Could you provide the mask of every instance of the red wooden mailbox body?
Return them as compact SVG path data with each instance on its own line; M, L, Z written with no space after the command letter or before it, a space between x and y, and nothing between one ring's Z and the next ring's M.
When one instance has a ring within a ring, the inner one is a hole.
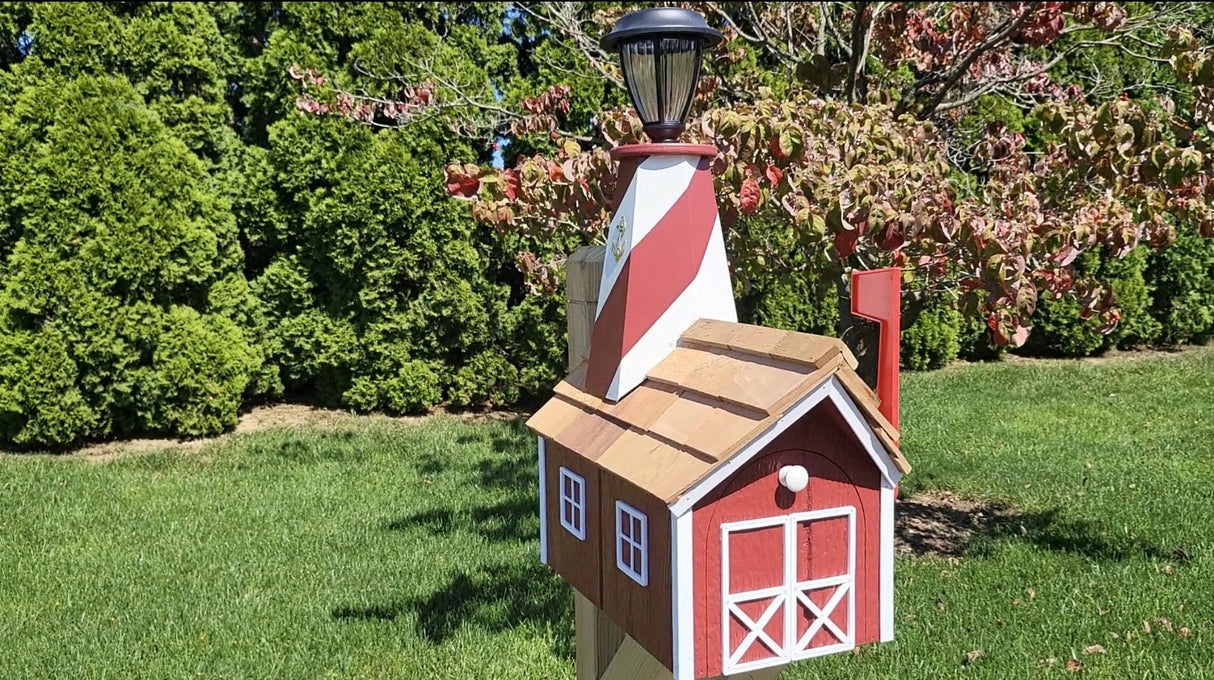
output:
M893 488L908 467L896 446L897 433L880 413L875 394L853 373L854 360L838 340L726 322L701 320L682 334L679 347L650 371L646 380L616 403L585 392L585 365L556 387L556 396L528 421L540 435L543 559L675 674L675 679L703 678L774 666L893 637Z

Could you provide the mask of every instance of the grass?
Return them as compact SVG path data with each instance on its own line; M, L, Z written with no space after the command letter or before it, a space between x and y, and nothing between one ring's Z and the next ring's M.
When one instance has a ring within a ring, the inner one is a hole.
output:
M532 437L515 421L472 422L445 417L409 423L372 419L232 436L199 448L121 456L101 464L75 456L0 456L0 678L572 678L571 598L567 589L538 564ZM1208 348L1179 355L1092 363L1041 362L959 367L904 377L904 445L916 470L904 481L904 497L944 489L984 502L984 520L954 558L903 556L897 565L897 641L793 666L783 678L998 678L1072 677L1067 660L1082 662L1082 678L1214 678L1214 352ZM1097 643L1106 653L1083 653Z

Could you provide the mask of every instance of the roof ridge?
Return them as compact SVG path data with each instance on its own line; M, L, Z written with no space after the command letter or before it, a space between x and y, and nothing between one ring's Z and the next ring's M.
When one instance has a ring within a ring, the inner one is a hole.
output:
M840 339L828 336L740 323L705 319L699 319L680 336L680 345L708 351L715 350L727 350L758 357L764 357L809 366L818 367L835 355L842 353L853 370L858 363L851 351Z

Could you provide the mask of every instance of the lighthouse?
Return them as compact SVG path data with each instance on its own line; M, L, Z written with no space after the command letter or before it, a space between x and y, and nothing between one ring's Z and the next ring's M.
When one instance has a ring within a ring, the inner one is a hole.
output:
M737 316L709 163L718 151L713 146L667 143L620 146L612 155L620 163L617 199L619 206L610 226L587 368L587 390L609 401L618 401L643 381L647 373L674 349L681 334L698 319L736 322Z

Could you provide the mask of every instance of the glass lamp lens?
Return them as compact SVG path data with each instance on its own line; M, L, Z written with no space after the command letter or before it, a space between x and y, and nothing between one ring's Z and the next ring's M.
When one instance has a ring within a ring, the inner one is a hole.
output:
M621 62L631 98L650 136L657 141L667 141L677 137L688 114L697 82L702 48L700 39L677 37L649 37L620 44Z
M660 41L658 69L659 90L663 101L663 120L685 122L697 83L700 60L700 41L681 38L665 38Z
M656 70L655 45L653 40L642 40L637 42L625 43L621 46L621 61L625 74L625 80L629 88L631 98L644 124L660 121L661 114L659 109Z

